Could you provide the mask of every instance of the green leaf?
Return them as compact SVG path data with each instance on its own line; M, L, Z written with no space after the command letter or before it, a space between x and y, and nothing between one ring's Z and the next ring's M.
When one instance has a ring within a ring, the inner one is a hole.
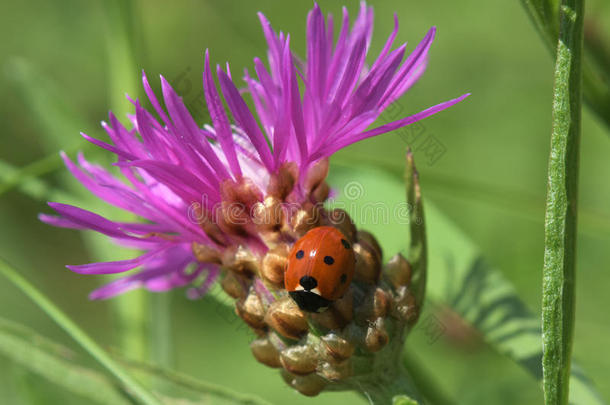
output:
M542 378L542 348L540 318L532 313L519 297L511 283L503 276L502 272L487 263L478 247L456 225L431 203L429 198L425 201L426 221L426 231L428 235L428 277L426 297L436 303L449 306L467 322L480 331L486 342L497 351L523 367L538 381ZM403 249L407 234L404 230L403 217L392 214L396 206L403 201L404 186L398 178L382 170L363 164L354 169L333 165L331 167L329 183L340 191L349 182L357 178L363 191L357 201L339 193L336 203L342 203L358 226L370 231L377 236L387 255L391 255ZM571 403L578 405L599 405L604 403L592 383L581 370L573 368L571 375ZM378 207L379 203L386 204L390 213L389 221L380 215L372 222L367 214L372 206ZM421 184L425 191L425 177Z
M584 6L582 0L562 0L560 8L560 25L555 70L555 79L553 105L553 125L549 160L545 228L545 244L543 278L542 315L543 364L543 387L546 404L566 405L569 399L570 368L575 314L575 270L579 152L581 117L581 61L582 55Z
M21 365L28 370L60 386L64 389L96 403L104 404L128 405L132 404L118 386L100 373L74 363L75 354L71 351L44 338L34 333L30 330L16 323L0 318L0 354Z
M403 355L403 363L407 371L413 382L428 403L435 405L454 405L454 402L450 400L439 386L436 380L417 357L413 352L405 352Z
M0 273L2 274L26 295L48 315L94 358L112 374L117 380L121 382L133 398L146 405L161 405L160 401L124 370L98 345L60 309L41 292L24 278L20 274L0 257Z

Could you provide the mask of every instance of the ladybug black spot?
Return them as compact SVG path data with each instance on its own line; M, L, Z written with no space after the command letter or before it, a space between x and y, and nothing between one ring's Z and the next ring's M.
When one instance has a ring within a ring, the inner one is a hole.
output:
M302 277L301 277L299 281L300 285L306 290L311 290L317 287L318 284L316 279L313 277L306 275Z
M304 256L304 252L303 250L299 250L298 252L297 250L296 257L298 259L302 259Z
M340 276L340 281L342 284L346 282L347 280L347 273L346 275L345 273Z
M346 249L350 249L351 247L351 246L347 240L343 239L341 239L341 242Z
M332 265L334 262L334 258L330 256L325 256L323 260L324 260L324 263L328 265Z

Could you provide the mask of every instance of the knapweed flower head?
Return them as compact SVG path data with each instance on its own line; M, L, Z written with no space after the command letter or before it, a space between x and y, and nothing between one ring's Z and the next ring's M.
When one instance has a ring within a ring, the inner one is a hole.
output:
M329 196L328 157L350 144L411 124L461 101L466 95L384 125L369 128L390 104L403 95L423 74L435 32L434 27L405 59L406 44L393 48L398 22L372 65L366 63L373 26L373 11L363 3L353 24L344 9L338 37L334 40L332 15L325 18L317 4L307 17L307 51L302 60L290 50L291 35L275 32L265 17L259 14L268 47L267 64L255 57L253 74L244 72L244 87L237 88L228 66L213 71L206 50L203 74L203 91L212 122L200 128L168 81L161 77L162 101L153 91L145 74L142 84L154 111L147 111L138 100L132 100L136 109L127 128L111 113L104 127L110 139L109 143L83 135L87 140L115 154L123 180L79 155L77 164L62 154L69 171L91 192L108 203L137 215L142 222L118 222L78 207L57 203L49 204L60 216L41 215L42 220L55 226L93 230L144 253L134 259L67 266L80 274L102 274L131 273L92 292L91 299L108 298L140 286L156 292L187 286L190 297L201 296L220 277L223 289L236 300L236 312L258 335L251 347L257 359L268 365L282 368L287 381L303 393L315 395L327 384L363 374L376 361L374 355L395 339L392 354L400 347L405 326L417 318L415 299L409 292L410 265L400 256L393 257L382 276L382 249L371 234L357 229L344 211L328 211L322 206ZM325 312L312 314L302 311L284 290L284 275L292 245L309 230L324 224L340 230L356 254L355 276L346 294Z

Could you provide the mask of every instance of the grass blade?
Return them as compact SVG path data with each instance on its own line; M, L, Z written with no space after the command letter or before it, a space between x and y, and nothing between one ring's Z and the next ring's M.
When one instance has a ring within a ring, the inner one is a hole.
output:
M556 59L553 107L553 124L548 173L547 196L545 226L545 241L542 308L543 368L543 387L546 405L566 405L569 399L569 380L575 313L575 270L578 176L581 110L581 68L584 6L582 0L562 0L560 8L560 28Z
M161 405L161 402L152 394L131 376L119 365L77 325L60 309L41 292L24 278L20 274L0 257L0 272L46 313L80 345L85 350L115 377L124 386L128 393L141 403L147 405Z
M107 62L107 70L109 74L108 94L110 102L110 108L120 121L125 119L127 113L133 111L133 105L126 99L125 94L129 94L133 99L137 99L140 86L138 85L139 71L136 65L135 42L137 27L135 23L135 5L133 1L118 0L104 1L107 26L106 44ZM148 322L148 318L151 314L151 296L145 289L136 289L128 294L124 294L112 300L111 304L116 316L118 334L122 351L139 360L145 360L151 355L157 359L169 359L169 355L165 353L153 354L149 342L149 336L150 332L168 335L170 330L163 331L156 327L159 320L156 315ZM167 337L154 337L153 342L165 341ZM167 311L161 310L158 315L167 316ZM159 302L170 302L161 298ZM148 324L153 324L154 328L149 328ZM169 321L161 321L163 325ZM156 348L165 347L156 345Z
M133 404L119 386L97 371L81 365L79 355L66 347L38 334L34 331L20 324L0 318L0 354L19 364L26 370L47 379L71 392L89 400L94 403L118 405ZM234 404L251 405L270 405L267 401L252 395L241 393L225 387L157 366L123 358L116 354L115 360L132 373L138 375L156 385L163 385L166 392L157 392L162 396L164 404L210 403L210 397ZM155 384L159 379L163 384Z
M119 119L123 119L126 114L133 111L133 105L126 99L125 94L129 94L134 99L138 98L139 88L140 69L136 62L137 58L135 43L139 26L136 17L136 6L132 0L109 0L104 3L107 25L106 45L107 61L107 70L110 76L108 92L111 109Z
M75 354L68 349L54 343L19 324L0 318L0 353L29 371L42 377L60 386L64 389L98 404L131 405L132 401L128 400L118 386L103 375L95 371L77 364L74 360Z
M172 386L181 390L198 394L210 395L219 398L229 400L237 404L250 405L271 405L265 400L253 395L238 392L233 389L203 380L165 368L128 359L122 358L117 358L117 360L132 372L141 374L143 377L160 379L163 384L170 387Z
M589 107L610 130L610 80L606 62L609 58L608 55L599 55L606 48L599 45L600 38L589 38L585 45L585 53L582 65L582 82L584 99ZM521 0L521 2L541 36L551 54L555 56L557 41L559 33L559 0Z

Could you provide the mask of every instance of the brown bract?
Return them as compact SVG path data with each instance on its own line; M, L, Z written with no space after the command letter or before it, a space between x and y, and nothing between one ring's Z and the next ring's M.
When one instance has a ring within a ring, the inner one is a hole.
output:
M298 340L307 332L308 328L306 314L300 310L293 300L288 297L285 297L276 301L270 305L265 316L265 321L271 328L284 337L289 339Z
M260 200L248 183L226 185L225 194L252 206L252 215L246 221L249 225L244 228L231 228L238 231L254 229L267 250L253 252L246 244L232 244L222 250L193 244L193 252L199 260L221 264L225 272L220 285L235 301L236 314L255 332L256 337L250 345L256 359L269 367L280 368L286 382L304 395L315 395L331 383L334 389L348 386L379 358L396 357L400 351L405 333L415 322L419 314L415 298L409 288L411 279L411 265L400 255L394 256L382 270L382 250L373 235L357 229L347 213L339 209L328 211L319 204L308 202L286 207L286 198L290 199L293 182L297 180L293 166L285 166L270 184L275 193ZM345 294L320 313L303 312L290 297L284 287L284 276L289 262L288 256L295 242L309 230L320 225L332 226L340 230L353 249L356 257L354 278ZM315 189L323 183L313 174L307 185ZM317 168L320 178L325 172L325 165Z

